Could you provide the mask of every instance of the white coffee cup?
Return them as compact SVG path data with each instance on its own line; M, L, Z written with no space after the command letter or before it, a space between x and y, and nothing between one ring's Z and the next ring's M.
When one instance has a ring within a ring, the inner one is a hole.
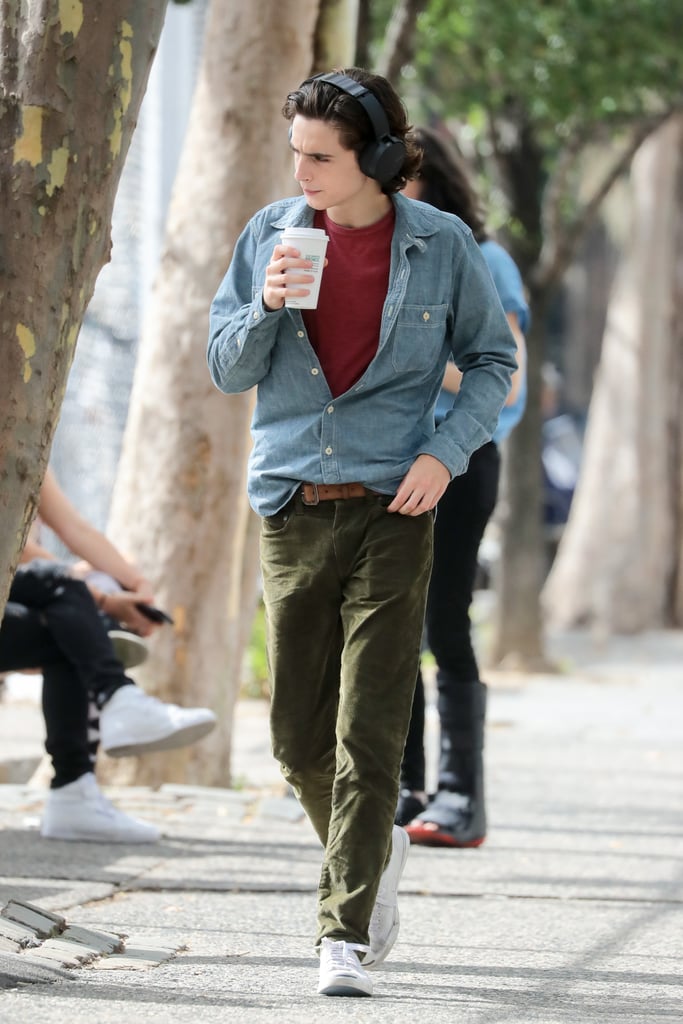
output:
M299 250L302 259L312 261L312 267L304 272L314 276L314 281L306 284L301 283L301 287L310 289L309 294L305 296L291 297L286 299L285 306L293 308L310 309L317 308L321 280L327 246L329 239L324 229L297 227L289 227L284 230L281 237L283 244L291 246Z

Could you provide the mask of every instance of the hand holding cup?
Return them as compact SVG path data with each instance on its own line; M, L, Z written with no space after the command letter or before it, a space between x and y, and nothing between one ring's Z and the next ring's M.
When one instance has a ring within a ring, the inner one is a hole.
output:
M313 308L317 306L322 271L325 264L325 253L329 236L321 229L307 228L288 228L282 234L282 244L274 246L272 258L266 269L266 280L263 292L263 302L268 310L280 309L283 305L296 308Z

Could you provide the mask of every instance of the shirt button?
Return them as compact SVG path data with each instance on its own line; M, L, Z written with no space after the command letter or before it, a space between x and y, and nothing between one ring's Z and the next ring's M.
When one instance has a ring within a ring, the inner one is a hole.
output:
M297 332L297 336L301 338L304 337L304 331L300 330L298 331Z
M329 414L333 413L334 409L334 407L333 405L329 405L327 409L327 413Z
M253 319L256 320L259 318L259 314L258 312L254 312L253 315Z
M327 455L331 455L333 452L333 448L328 446L325 450L325 452Z
M319 374L319 372L318 368L315 368L315 367L311 369L311 374L314 375L314 376Z
M430 316L429 312L425 311L423 314L423 317L422 317L424 321L428 321L430 318Z

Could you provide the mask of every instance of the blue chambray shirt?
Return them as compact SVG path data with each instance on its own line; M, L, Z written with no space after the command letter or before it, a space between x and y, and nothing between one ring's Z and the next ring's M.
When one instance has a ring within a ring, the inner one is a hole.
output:
M429 453L445 465L453 477L465 471L471 453L491 438L509 388L511 373L516 368L514 340L482 254L468 227L459 218L398 194L391 197L396 211L388 291L384 304L377 352L362 377L346 392L334 399L306 333L300 310L288 308L267 313L261 300L266 268L285 226L311 226L314 212L302 197L283 199L264 208L251 219L235 245L232 261L211 306L208 363L213 383L224 393L239 393L258 386L252 425L253 446L249 461L248 488L251 505L262 516L274 514L291 498L301 480L329 484L357 481L374 490L393 495L417 456ZM434 409L449 354L464 374L460 390L448 416L435 428Z

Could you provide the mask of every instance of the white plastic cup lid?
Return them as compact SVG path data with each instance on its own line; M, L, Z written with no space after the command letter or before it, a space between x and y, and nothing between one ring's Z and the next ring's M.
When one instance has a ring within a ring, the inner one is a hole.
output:
M294 236L312 238L323 238L329 240L324 229L300 227L288 227L283 230L283 235L289 237Z

